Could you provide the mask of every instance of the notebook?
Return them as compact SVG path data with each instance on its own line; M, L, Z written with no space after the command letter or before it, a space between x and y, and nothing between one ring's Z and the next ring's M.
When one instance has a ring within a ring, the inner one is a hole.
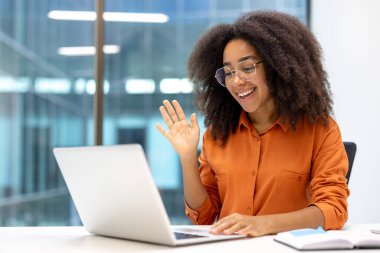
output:
M279 233L274 237L274 240L292 247L299 250L316 250L339 249L370 248L379 249L380 247L380 236L373 233L369 230L348 231L344 230L335 230L325 231L320 227L316 229L303 229L295 230Z
M173 246L241 238L243 235L212 235L208 233L209 226L171 226L159 192L155 184L142 147L138 144L128 144L126 145L77 147L66 147L54 148L53 152L84 227L91 233L106 236Z

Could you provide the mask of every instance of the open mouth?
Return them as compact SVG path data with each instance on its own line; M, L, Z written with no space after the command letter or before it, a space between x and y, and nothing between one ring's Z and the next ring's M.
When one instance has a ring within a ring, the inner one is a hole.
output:
M244 92L239 93L235 93L242 99L249 97L252 93L253 95L253 92L257 89L255 88L252 89Z

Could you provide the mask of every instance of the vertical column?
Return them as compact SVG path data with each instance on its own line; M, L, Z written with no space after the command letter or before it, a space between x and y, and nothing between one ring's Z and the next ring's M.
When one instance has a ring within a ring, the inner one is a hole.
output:
M103 17L104 9L104 0L96 0L96 12L97 16L95 26L95 44L96 48L95 63L95 73L96 91L94 97L94 113L95 135L95 145L102 145L103 129L103 84L104 62L104 54L103 50L104 42L104 21Z

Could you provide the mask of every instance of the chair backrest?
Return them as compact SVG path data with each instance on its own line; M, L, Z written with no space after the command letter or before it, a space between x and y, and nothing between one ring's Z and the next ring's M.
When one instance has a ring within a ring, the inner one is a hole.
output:
M348 158L349 162L349 166L348 171L346 175L347 183L349 182L350 176L352 169L352 165L353 167L354 160L356 153L357 147L355 143L353 142L344 142L343 141L344 145Z

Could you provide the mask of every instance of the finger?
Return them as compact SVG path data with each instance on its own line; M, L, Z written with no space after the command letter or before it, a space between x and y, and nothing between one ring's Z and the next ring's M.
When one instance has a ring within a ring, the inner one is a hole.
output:
M226 223L219 224L218 226L214 227L213 226L210 230L210 233L215 235L223 233L225 233L223 232L227 230L233 225L229 223L224 222Z
M212 226L212 229L215 229L215 232L220 233L236 224L237 222L241 221L242 217L240 214L234 213L230 215L226 217L225 217L217 222Z
M186 120L186 117L184 113L182 108L177 100L173 100L172 103L178 116L179 120Z
M163 103L166 109L169 114L171 119L173 122L174 123L179 121L178 117L173 107L169 101L168 100L164 100Z
M223 231L224 234L229 235L236 233L237 233L242 230L242 229L246 227L246 224L242 223L244 222L239 221L237 222L228 228Z
M170 140L170 136L168 132L158 123L157 125L156 123L156 127L161 134L166 138L169 140Z
M249 226L246 226L242 228L237 231L238 234L244 235L252 237L256 237L261 235L256 231L256 230Z
M164 106L160 106L160 108L159 109L164 120L169 129L170 129L173 124L173 122L171 118L166 110Z
M196 113L193 113L190 117L191 128L192 127L200 128L199 127L197 119Z
M231 227L234 223L232 220L227 217L223 219L214 224L210 230L210 233L213 234L219 234L223 232L225 230Z

